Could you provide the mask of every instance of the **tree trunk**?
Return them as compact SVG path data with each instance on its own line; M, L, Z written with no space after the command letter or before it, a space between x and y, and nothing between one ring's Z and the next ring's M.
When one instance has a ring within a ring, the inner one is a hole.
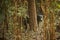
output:
M2 8L4 16L5 17L3 23L4 21L3 26L4 24L3 29L3 36L4 40L7 40L7 38L6 34L8 31L7 32L8 28L8 22L7 18L8 20L7 15L7 7L4 1L3 2L2 6L3 10Z
M33 28L35 32L36 30L37 32L37 18L36 9L35 0L28 0L28 13L30 18L29 22L30 20L30 24L29 24L32 30Z
M21 34L20 36L21 30L21 16L20 18L17 14L18 8L18 4L19 0L13 0L14 2L15 7L15 11L13 15L13 24L14 30L13 28L14 33L13 33L15 37L14 40L21 40ZM20 22L20 23L19 24L19 22Z
M1 0L0 1L0 40L2 40L3 37L3 40L4 40L4 32L3 28L4 30L3 21L2 20L3 16L5 16L5 15L1 15L5 13L5 11L3 7L4 4L1 3L5 3ZM2 10L2 8L3 8L3 9ZM5 31L6 31L6 30L5 29Z
M50 3L49 0L44 0L46 1L41 0L41 4L40 4L44 15L42 16L44 16L44 20L43 29L44 30L43 37L44 35L43 40L48 40L47 36L48 37L50 37L46 34L48 34L48 29L47 29L49 24L48 21L48 20L49 8L48 10L49 6ZM44 4L44 2L45 2L45 3Z
M55 40L55 33L54 22L54 13L50 13L50 40Z
M55 36L56 38L55 33L55 24L54 26L55 20L55 14L54 10L55 6L51 4L53 2L51 1L55 1L57 0L51 0L50 3L50 7L54 6L53 7L53 9L51 9L49 14L50 16L50 21L49 19L50 23L50 40L56 40L56 39Z

